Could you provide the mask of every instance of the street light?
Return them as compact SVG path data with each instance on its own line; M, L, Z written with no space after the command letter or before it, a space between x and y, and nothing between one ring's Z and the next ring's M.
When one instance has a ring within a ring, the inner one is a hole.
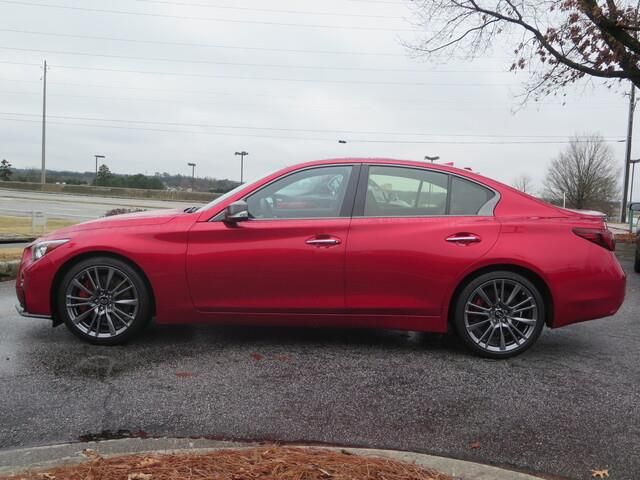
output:
M192 167L192 192L194 189L195 175L195 171L196 163L192 163L190 162L189 161L188 166Z
M103 155L94 155L95 159L95 178L97 182L98 172L98 159L103 159L106 157Z
M438 156L425 156L424 158L425 160L429 160L432 164L435 161L440 159L440 157Z
M235 152L236 157L237 156L241 156L241 175L240 182L241 184L244 183L243 180L243 164L244 156L247 156L249 152L243 151L239 152Z

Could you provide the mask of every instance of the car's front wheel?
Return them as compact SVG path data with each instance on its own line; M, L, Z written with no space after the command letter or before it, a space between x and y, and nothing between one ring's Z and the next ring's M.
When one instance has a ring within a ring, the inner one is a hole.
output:
M475 353L490 358L507 358L521 353L533 345L542 331L545 320L545 305L541 294L537 287L524 276L508 271L497 271L484 274L474 279L466 285L458 295L454 310L454 322L457 333L464 343Z
M141 331L149 322L152 310L149 290L140 274L127 263L115 258L102 256L85 259L72 266L60 282L57 293L57 313L72 333L89 342L102 345L113 345L125 342Z

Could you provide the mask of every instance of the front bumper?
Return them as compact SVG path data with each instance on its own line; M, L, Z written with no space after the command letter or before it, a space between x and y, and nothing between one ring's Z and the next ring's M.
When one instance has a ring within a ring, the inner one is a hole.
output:
M15 307L19 315L23 317L33 318L46 319L50 320L53 318L49 315L41 314L35 314L26 312L24 308L20 305L15 305Z

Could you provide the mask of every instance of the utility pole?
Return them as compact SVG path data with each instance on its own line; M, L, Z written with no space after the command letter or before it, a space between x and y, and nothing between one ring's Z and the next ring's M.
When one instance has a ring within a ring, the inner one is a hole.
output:
M189 161L188 166L192 167L192 178L191 187L192 191L194 191L195 179L195 171L196 163L192 163L190 162Z
M44 184L46 183L46 156L45 152L46 146L46 97L47 75L47 63L44 59L43 89L43 96L42 131L41 171L41 183Z
M634 112L636 104L635 99L635 85L632 84L629 96L628 127L626 143L626 149L624 169L623 192L621 211L621 223L626 223L627 207L627 200L629 185L629 179L631 159L632 136L633 132L633 122Z
M95 182L97 186L98 172L98 161L99 159L103 159L106 157L103 155L94 155L95 159Z
M241 175L240 182L241 184L244 183L243 178L243 162L244 156L247 156L249 152L243 151L240 152L235 152L235 155L241 157Z

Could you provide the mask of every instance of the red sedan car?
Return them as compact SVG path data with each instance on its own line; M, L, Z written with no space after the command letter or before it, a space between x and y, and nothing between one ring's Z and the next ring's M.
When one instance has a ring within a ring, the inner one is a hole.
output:
M272 325L368 327L443 332L453 327L466 345L479 354L500 359L523 352L535 342L545 325L553 328L614 314L623 303L626 277L614 254L614 241L602 218L549 205L502 184L466 170L416 162L381 159L342 159L307 163L285 169L252 184L241 186L201 208L140 213L99 219L53 232L25 248L16 286L20 314L53 319L53 325L64 323L78 337L96 344L111 345L129 340L155 318L157 323L222 323Z

